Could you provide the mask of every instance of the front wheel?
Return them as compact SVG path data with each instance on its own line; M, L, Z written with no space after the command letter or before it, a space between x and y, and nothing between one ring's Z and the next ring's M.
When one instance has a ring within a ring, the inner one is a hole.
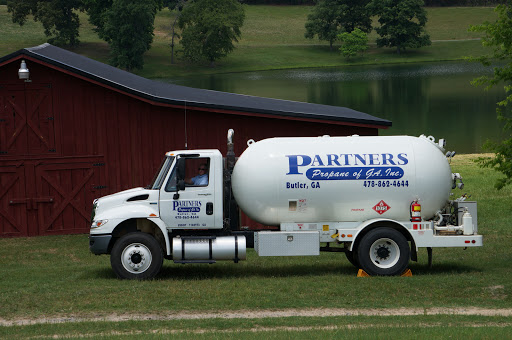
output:
M118 278L123 279L137 279L142 280L154 278L161 269L163 261L163 252L158 241L152 235L140 232L136 232L122 236L114 245L111 254L111 265Z
M357 250L357 257L362 269L370 275L387 276L399 275L403 273L407 267L410 257L410 250L409 245L405 236L395 229L381 227L370 231L362 239Z

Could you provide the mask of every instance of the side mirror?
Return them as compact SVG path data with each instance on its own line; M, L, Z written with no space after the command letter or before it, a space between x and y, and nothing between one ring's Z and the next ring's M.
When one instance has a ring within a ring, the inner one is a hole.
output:
M174 193L173 198L174 200L178 200L180 197L179 191L181 191L185 190L185 181L183 180L178 180L176 187L176 192Z

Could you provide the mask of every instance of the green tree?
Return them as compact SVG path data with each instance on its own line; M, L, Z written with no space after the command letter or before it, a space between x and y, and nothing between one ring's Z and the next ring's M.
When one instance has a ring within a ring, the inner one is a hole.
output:
M191 61L196 62L203 59L209 61L211 66L214 66L214 62L220 58L226 56L235 49L234 43L241 37L241 30L245 17L244 9L240 3L236 0L194 0L189 2L183 8L178 24L182 31L180 44L181 44L185 58Z
M95 26L94 31L96 31L101 38L102 33L104 29L105 14L112 6L113 0L84 0L84 6L86 11L89 16L89 22Z
M488 158L479 158L478 161L481 166L492 168L506 176L498 179L494 185L498 190L512 183L512 119L510 116L510 105L512 98L512 1L508 1L506 4L500 5L495 9L498 15L497 19L494 23L487 22L483 24L471 27L469 30L486 33L482 40L482 45L492 48L492 54L476 59L487 66L491 66L491 60L500 61L499 66L494 67L493 77L483 76L475 79L472 83L475 85L485 85L489 88L499 84L503 84L506 94L506 98L499 102L496 111L498 119L504 123L504 130L507 136L502 142L493 142L489 141L485 143L484 148L494 152L494 157Z
M110 50L110 64L127 70L140 69L144 66L143 54L150 49L153 40L154 20L157 12L161 7L161 1L156 0L150 1L128 0L86 0L86 5L87 11L90 17L90 22L96 26L96 30L99 36L109 44Z
M73 47L79 45L79 18L76 10L83 10L82 0L12 0L7 2L8 13L12 13L12 21L22 26L26 21L28 15L33 15L34 21L40 21L43 25L45 36L50 37L47 42L60 46L69 46Z
M372 28L372 24L370 14L366 7L370 0L321 0L314 7L312 11L308 16L305 26L306 30L305 37L311 39L317 36L321 40L328 41L330 45L330 49L333 50L333 43L341 32L352 32L356 27L365 32L370 32Z
M357 28L350 32L345 32L338 35L338 39L342 42L342 45L339 49L345 57L350 58L355 56L358 52L362 53L367 50L368 46L368 38L367 34L358 28Z
M425 26L427 22L427 14L423 6L423 0L373 0L369 7L374 15L379 17L378 21L380 25L376 30L380 37L377 40L377 47L395 47L398 54L407 48L419 48L425 46L429 46L431 43L429 35L425 31Z

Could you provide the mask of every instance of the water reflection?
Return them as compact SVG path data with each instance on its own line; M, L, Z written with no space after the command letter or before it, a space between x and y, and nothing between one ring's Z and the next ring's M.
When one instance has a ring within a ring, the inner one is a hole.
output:
M447 139L448 143L447 148L462 153L481 152L481 146L486 139L495 138L501 134L501 125L497 121L495 111L496 103L504 97L503 88L497 88L487 91L470 85L471 79L484 74L491 74L491 70L476 63L456 62L458 63L437 63L313 69L287 70L214 75L168 80L166 81L187 86L251 95L347 107L393 121L393 125L390 129L381 131L380 135L397 135L401 134L416 135L424 134Z

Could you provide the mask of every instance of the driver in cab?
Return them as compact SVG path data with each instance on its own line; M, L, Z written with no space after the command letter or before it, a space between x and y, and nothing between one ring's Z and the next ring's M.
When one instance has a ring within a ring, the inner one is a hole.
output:
M198 175L186 181L187 184L197 186L204 186L208 185L208 181L207 166L206 164L201 164L198 168Z

